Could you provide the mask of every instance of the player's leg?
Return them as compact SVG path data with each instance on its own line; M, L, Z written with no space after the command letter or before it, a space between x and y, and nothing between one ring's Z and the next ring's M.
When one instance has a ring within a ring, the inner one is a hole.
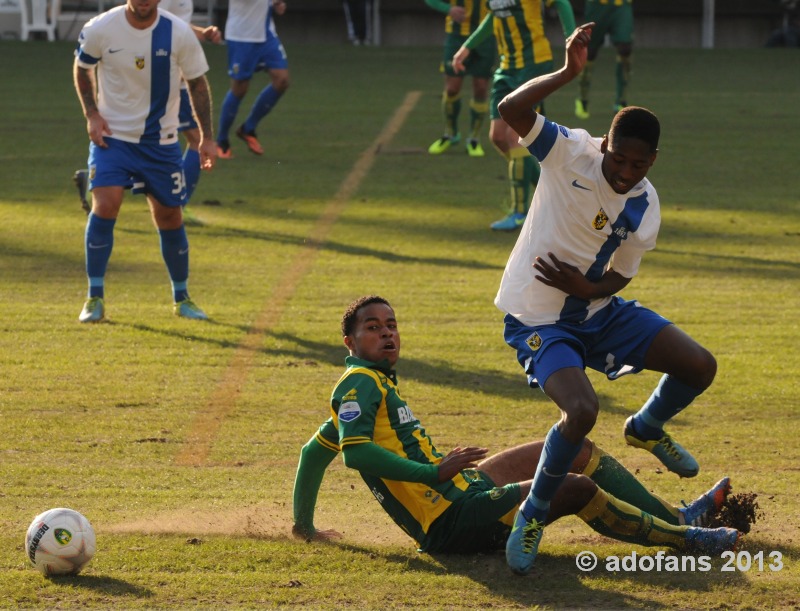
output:
M217 133L218 157L228 159L232 157L230 145L229 133L235 121L240 105L248 90L250 81L255 71L256 65L261 47L261 43L255 43L232 41L227 41L228 59L228 74L231 78L230 87L224 98L220 109L219 126Z
M264 44L260 61L266 68L270 77L271 81L258 95L245 121L236 132L237 136L245 141L250 151L259 155L263 154L263 149L256 136L256 129L260 121L270 113L287 90L290 83L288 61L285 50L277 37L273 36Z
M653 453L672 471L684 477L694 477L700 469L691 455L664 431L664 425L710 386L716 374L717 365L713 355L675 325L669 324L657 333L647 349L644 359L645 368L664 373L657 387L642 408L625 422L626 441L631 445L647 449Z
M577 118L586 119L590 118L589 105L593 69L595 61L602 46L609 28L612 7L611 9L606 5L602 5L597 2L587 3L585 8L584 23L595 22L587 52L587 61L578 78L579 86L579 95L575 102L575 113Z
M456 73L452 66L452 57L466 39L466 37L451 33L446 36L443 48L443 57L439 68L444 74L444 87L441 99L441 110L444 123L443 135L431 144L428 149L429 154L438 155L448 150L451 146L460 142L460 136L458 122L461 109L461 92L465 75L470 73L470 67L472 63L472 57L468 58L466 68L466 73Z
M97 322L103 319L105 314L105 286L104 281L114 242L114 227L123 200L124 186L130 182L128 153L129 145L113 139L106 139L107 148L102 148L90 143L90 152L88 164L92 190L92 209L88 216L85 234L85 258L88 287L87 299L79 316L79 322Z
M489 90L497 53L496 44L492 38L473 50L470 56L469 73L472 77L472 99L470 103L470 131L466 146L467 153L473 157L483 157L485 153L481 145L481 132L489 111Z
M617 52L615 69L616 91L614 110L616 112L627 105L628 94L627 92L630 79L633 42L633 6L629 3L615 8L613 14L609 31L611 40L615 47Z
M144 176L146 181L147 197L153 220L159 234L162 254L171 282L174 305L173 310L176 315L187 318L204 320L208 317L191 299L188 292L189 264L189 244L183 220L182 207L185 201L185 186L183 178L181 153L179 144L159 147L158 154L160 161L150 163Z

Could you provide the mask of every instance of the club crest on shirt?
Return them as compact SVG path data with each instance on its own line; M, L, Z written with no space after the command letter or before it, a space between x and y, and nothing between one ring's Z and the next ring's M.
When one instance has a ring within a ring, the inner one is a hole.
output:
M597 214L593 222L593 226L596 230L600 230L604 228L607 223L609 219L605 211L601 208Z
M340 421L347 422L351 422L358 418L361 414L360 405L354 401L350 401L341 404L338 411L338 417Z
M542 344L542 340L538 333L534 332L526 341L527 345L530 347L532 351L536 351L540 348Z
M139 70L143 70L145 66L145 57L143 56L136 56L135 59L135 64L137 69Z
M489 496L491 500L497 500L506 494L507 490L506 488L495 487L490 491Z

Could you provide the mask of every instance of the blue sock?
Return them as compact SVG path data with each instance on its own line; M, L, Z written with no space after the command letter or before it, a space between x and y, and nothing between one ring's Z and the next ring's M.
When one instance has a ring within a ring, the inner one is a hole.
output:
M257 125L261 119L267 115L277 103L283 93L278 91L271 85L269 85L262 90L254 103L248 116L244 124L244 131L248 133L255 132Z
M224 98L220 112L219 127L217 135L217 142L227 142L229 139L229 132L234 122L240 106L241 99L237 97L229 90Z
M85 248L86 270L89 281L88 297L104 297L104 278L113 247L114 236L113 231L116 219L103 219L91 213L88 218L85 234Z
M570 469L582 446L582 442L575 445L565 439L555 424L547 434L530 492L521 507L522 514L528 520L535 519L539 522L544 522L547 516L551 501Z
M173 286L173 298L176 303L188 299L187 285L189 270L189 243L183 224L179 229L165 230L159 229L162 254Z
M635 431L645 439L658 439L663 436L663 425L690 404L702 391L690 387L671 376L664 374L657 387L642 408L633 416L632 421Z
M183 166L186 185L186 202L191 202L191 197L198 183L200 175L200 156L198 151L187 147L184 153L183 160Z

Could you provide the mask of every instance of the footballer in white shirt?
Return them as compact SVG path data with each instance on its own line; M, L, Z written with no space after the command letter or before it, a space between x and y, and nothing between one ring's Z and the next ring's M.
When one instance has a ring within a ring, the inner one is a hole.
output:
M542 172L529 212L505 269L495 303L505 314L505 340L514 348L532 386L540 386L561 410L561 419L549 430L528 498L521 505L506 546L506 558L513 571L523 575L531 571L551 501L599 414L599 400L584 369L595 369L611 379L646 369L665 374L643 407L626 421L622 431L627 444L650 451L671 471L682 477L695 477L700 469L694 457L663 430L663 426L710 386L716 374L716 361L711 353L662 316L633 301L616 296L637 273L643 254L655 246L660 220L658 195L646 175L657 159L660 124L653 112L640 107L625 107L614 116L608 135L599 138L553 123L535 111L538 102L573 80L585 66L592 23L578 27L567 40L566 62L560 70L530 80L503 99L498 108L503 119L521 138L520 142L541 162Z
M86 268L89 282L88 297L79 317L80 322L98 322L105 317L105 276L113 245L113 230L122 202L125 188L136 182L142 183L161 239L161 251L171 280L175 314L186 318L207 319L206 314L190 299L188 291L189 247L182 216L186 193L181 151L177 136L181 80L185 78L201 134L199 149L201 168L213 169L216 154L211 117L211 95L205 75L208 65L197 38L189 25L170 13L159 9L157 0L127 0L126 4L102 13L88 22L80 34L73 72L76 90L86 118L89 137L89 177L92 187L92 210L88 218L85 236Z

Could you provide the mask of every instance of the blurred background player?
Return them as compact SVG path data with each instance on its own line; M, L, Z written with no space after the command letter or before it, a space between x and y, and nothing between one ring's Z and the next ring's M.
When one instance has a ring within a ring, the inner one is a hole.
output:
M630 78L634 20L633 15L632 0L586 0L584 12L584 22L591 22L595 23L588 52L588 60L579 78L579 97L575 102L575 113L577 118L586 119L590 118L589 107L589 98L593 64L608 34L617 52L615 68L616 92L613 111L616 112L627 105L627 91Z
M575 28L574 14L569 0L519 0L515 2L489 2L490 13L454 55L452 62L455 73L463 73L466 68L466 63L473 50L494 33L500 60L499 66L494 75L492 84L489 109L491 121L490 126L490 138L497 151L507 160L511 202L510 212L506 216L490 225L491 229L499 231L512 231L521 227L525 220L533 192L539 178L539 165L526 149L519 144L517 134L504 122L497 109L499 103L505 96L530 79L551 72L553 65L552 50L544 32L543 11L545 6L555 6L566 38Z
M245 121L236 131L236 136L243 140L251 152L257 155L263 155L263 148L256 136L256 126L274 107L289 87L288 61L285 50L276 32L274 14L283 15L287 7L283 0L230 0L225 32L228 50L228 73L231 78L231 84L221 106L217 139L219 157L230 160L233 156L229 140L229 132L235 120L241 103L249 88L250 81L256 71L267 71L271 81L258 95Z
M428 153L435 155L442 154L461 140L458 123L461 107L461 89L465 75L472 76L473 93L470 105L470 130L466 148L469 155L475 157L483 157L484 153L480 141L480 133L489 108L488 102L489 82L496 61L496 43L493 36L488 37L471 51L463 72L457 73L453 70L452 61L453 56L488 14L488 7L483 0L425 0L428 6L446 15L445 24L445 38L443 59L440 69L445 75L445 84L441 102L445 128L442 136L429 146Z
M201 171L199 154L200 134L199 128L192 111L187 84L183 80L180 94L179 131L183 133L186 143L183 159L185 185L187 206L199 181ZM203 28L192 24L192 17L194 9L192 0L160 0L158 6L162 9L168 11L189 24L200 42L222 43L222 36L218 27L213 25ZM88 201L88 170L82 169L75 172L73 179L77 187L82 207L87 214L91 211L91 206ZM191 214L185 209L187 220Z
M343 5L348 37L351 43L355 46L362 46L370 43L369 30L370 32L369 24L370 18L373 8L373 4L372 0L344 0Z
M186 79L192 106L200 128L200 164L203 169L211 170L217 157L213 134L210 90L205 75L208 65L197 37L187 24L172 14L161 10L153 0L127 0L127 4L112 9L90 20L81 31L73 69L74 84L86 118L89 138L89 163L93 202L85 233L86 270L89 282L88 297L79 316L80 323L97 322L105 318L104 280L114 241L114 227L122 204L124 191L134 182L141 182L160 238L162 255L172 284L175 314L181 317L206 320L208 316L190 299L187 286L189 273L189 245L183 221L182 207L186 200L182 155L177 133L181 80Z

